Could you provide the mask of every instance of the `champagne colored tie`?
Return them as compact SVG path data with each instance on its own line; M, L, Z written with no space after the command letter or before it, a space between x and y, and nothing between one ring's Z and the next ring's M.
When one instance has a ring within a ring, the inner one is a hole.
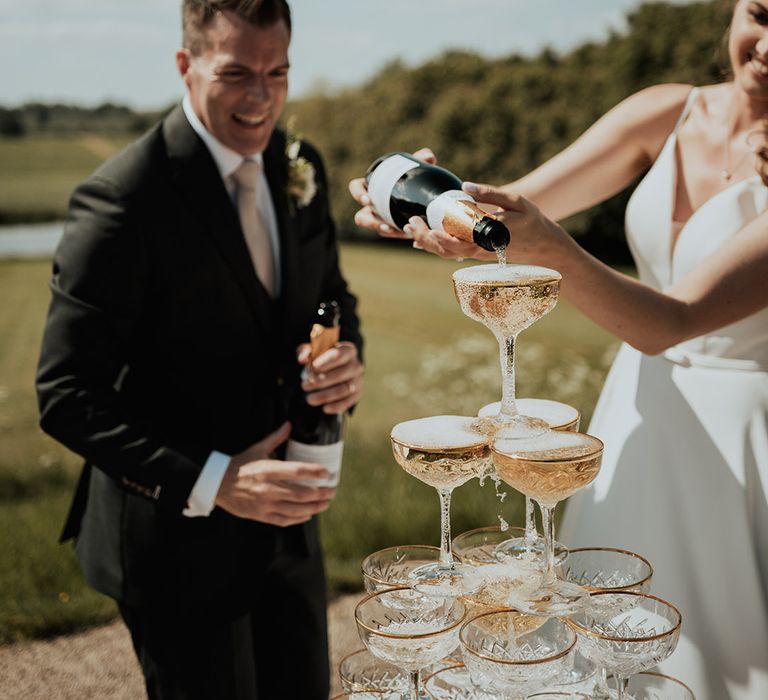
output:
M257 188L259 180L260 163L246 158L232 175L237 185L237 202L242 230L258 277L270 296L274 296L274 257L269 232L259 210L257 202Z

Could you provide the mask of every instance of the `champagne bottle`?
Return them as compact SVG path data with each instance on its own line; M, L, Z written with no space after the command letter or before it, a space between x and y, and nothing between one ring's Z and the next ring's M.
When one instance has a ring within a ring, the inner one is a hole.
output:
M384 155L373 162L367 173L368 192L374 209L388 224L401 229L413 215L422 217L432 229L441 229L454 236L490 251L505 248L510 239L509 230L500 220L480 208L472 197L461 190L461 180L448 170L422 161L406 153L398 152Z
M336 487L339 480L343 449L342 437L344 418L344 414L326 414L320 406L311 406L306 400L306 395L299 385L295 392L290 411L292 428L286 451L286 460L321 464L331 473L328 479L304 481L307 485ZM337 343L339 339L339 324L340 310L336 301L320 302L310 334L311 353L309 362L302 371L302 381L309 376L311 363L318 357Z

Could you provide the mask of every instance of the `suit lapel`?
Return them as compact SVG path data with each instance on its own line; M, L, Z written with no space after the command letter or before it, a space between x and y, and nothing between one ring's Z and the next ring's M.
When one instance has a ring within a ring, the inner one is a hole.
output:
M239 218L213 159L208 150L189 124L181 107L177 107L165 120L163 128L174 184L178 187L180 194L214 243L243 293L257 321L267 330L270 324L269 313L270 299L257 277L240 227Z

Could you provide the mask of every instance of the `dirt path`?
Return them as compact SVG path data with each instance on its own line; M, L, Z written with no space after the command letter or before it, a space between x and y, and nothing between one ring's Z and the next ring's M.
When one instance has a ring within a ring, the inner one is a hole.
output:
M59 637L51 640L21 643L0 648L0 700L140 700L145 697L142 677L135 658L127 630L119 621L78 634ZM339 598L330 605L328 610L333 693L340 692L337 674L338 664L343 656L361 646L355 627L353 616L354 606L363 594L354 594Z

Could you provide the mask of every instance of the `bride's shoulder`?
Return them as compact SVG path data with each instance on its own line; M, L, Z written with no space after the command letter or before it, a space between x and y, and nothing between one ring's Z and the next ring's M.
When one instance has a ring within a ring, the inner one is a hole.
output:
M635 93L625 100L625 104L633 109L639 115L643 116L650 120L665 122L671 121L673 125L678 118L695 88L686 84L668 83L670 84L659 84L646 88Z

